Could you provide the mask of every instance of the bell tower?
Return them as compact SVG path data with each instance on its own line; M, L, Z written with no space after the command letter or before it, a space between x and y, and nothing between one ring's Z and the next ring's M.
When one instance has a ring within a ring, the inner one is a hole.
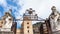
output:
M22 24L23 34L33 34L33 30L32 21L34 18L36 19L37 14L34 14L35 10L32 10L32 8L28 9L27 9L23 16L23 23Z

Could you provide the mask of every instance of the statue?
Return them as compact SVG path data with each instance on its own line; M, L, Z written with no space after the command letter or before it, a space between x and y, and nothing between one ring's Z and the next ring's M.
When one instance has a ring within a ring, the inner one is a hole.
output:
M50 16L49 15L51 27L52 31L56 31L60 30L60 24L58 24L59 22L58 23L59 16L60 16L58 11L57 11L55 6L54 6L51 8L52 12Z
M11 31L12 23L13 23L13 19L9 12L6 12L4 17L3 18L4 22L5 21L3 24L2 28L7 31Z
M0 19L0 32L3 32L3 34L6 34L7 32L11 33L12 34L12 33L16 34L16 32L17 22L14 21L14 17L12 16L10 12L5 12L4 16ZM11 10L10 9L10 11L11 11ZM6 32L6 33L5 33L5 32Z

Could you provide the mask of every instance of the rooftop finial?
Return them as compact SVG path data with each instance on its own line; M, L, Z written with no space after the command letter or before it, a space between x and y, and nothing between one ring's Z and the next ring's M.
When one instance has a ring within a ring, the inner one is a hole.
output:
M9 13L13 12L12 11L12 9L9 9Z
M33 12L32 8L30 8L25 11L28 11L29 14L32 14L32 10Z

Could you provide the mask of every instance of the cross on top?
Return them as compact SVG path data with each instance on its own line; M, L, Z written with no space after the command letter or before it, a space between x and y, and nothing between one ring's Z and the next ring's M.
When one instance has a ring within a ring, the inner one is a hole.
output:
M31 8L28 9L25 11L28 11L29 14L31 14L36 11Z
M10 9L8 10L12 12L12 9Z

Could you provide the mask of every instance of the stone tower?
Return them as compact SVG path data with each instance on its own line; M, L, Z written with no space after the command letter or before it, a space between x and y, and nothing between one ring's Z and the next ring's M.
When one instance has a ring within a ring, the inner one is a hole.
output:
M31 7L28 11L27 9L25 14L24 12L23 18L22 29L22 34L33 34L33 31L32 20L36 19L35 15L36 16L38 15L33 13L36 11L34 9L33 11ZM34 19L34 17L35 17L35 18Z

